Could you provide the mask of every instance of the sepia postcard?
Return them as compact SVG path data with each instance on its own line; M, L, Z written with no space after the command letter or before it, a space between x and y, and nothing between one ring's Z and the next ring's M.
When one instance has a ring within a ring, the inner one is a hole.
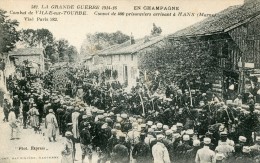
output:
M111 152L99 134L99 130L109 128L110 118L123 126L122 122L129 117L129 124L134 118L142 129L141 121L147 126L146 131L149 136L149 123L157 123L157 130L163 126L167 132L155 132L155 137L159 142L170 133L174 138L174 128L182 123L186 125L189 120L195 125L188 129L198 137L192 139L208 144L204 136L212 126L222 123L229 138L236 134L233 142L238 143L239 136L245 136L249 147L258 140L259 130L239 130L241 116L231 111L224 111L220 116L228 116L221 119L214 109L222 105L232 108L231 104L242 109L245 113L251 115L250 109L254 106L254 113L259 114L260 92L260 59L259 20L260 4L259 0L0 0L0 163L51 163L118 162L141 162L139 157L134 155L135 143L129 142L128 154L129 158L125 160L123 156L123 146L119 161L113 158L116 152L115 146ZM83 119L92 116L94 127L89 124L90 132L95 128L91 141L92 145L85 145L82 138L88 134L80 126L81 122L78 116ZM205 132L200 117L201 108L205 109L204 103L208 110L205 114L214 120L207 120ZM168 161L179 163L184 160L175 160L179 154L173 153L168 149L169 155ZM152 158L145 161L158 163L160 159L153 153L155 149L151 149ZM180 116L188 114L184 119L170 117L167 111L174 112ZM63 116L73 107L71 117L71 123ZM183 139L182 143L191 138L186 130L186 134L179 133ZM131 129L121 132L126 134L126 143L129 139ZM191 160L198 163L199 151ZM223 156L214 150L214 159ZM113 123L111 130L113 138L113 127L119 131L117 124ZM105 120L98 128L98 117ZM54 136L49 136L50 132L55 132ZM108 105L107 98L109 97L111 104ZM178 99L179 89L182 95ZM69 140L70 132L73 139ZM91 96L97 96L88 101ZM103 116L93 116L100 113ZM73 113L79 111L79 115ZM68 103L66 98L71 99ZM69 133L70 124L72 127ZM68 154L70 150L74 152Z

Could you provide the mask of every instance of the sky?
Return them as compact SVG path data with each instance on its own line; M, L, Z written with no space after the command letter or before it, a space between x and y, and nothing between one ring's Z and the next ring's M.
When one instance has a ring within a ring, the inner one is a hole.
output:
M62 38L66 39L79 50L83 41L88 33L103 32L107 32L111 33L119 30L128 35L132 34L136 38L140 38L150 34L153 22L162 29L162 35L168 35L204 19L207 17L197 16L198 13L210 14L214 14L230 6L243 4L243 0L144 0L140 1L136 0L62 0L0 0L0 8L7 11L7 15L9 15L11 19L15 19L20 22L19 29L25 29L29 28L34 29L46 28L50 30L56 39L60 39ZM195 16L119 16L117 12L133 13L131 12L140 13L151 13L152 15L155 13L174 13L178 15L179 12L186 13L195 13ZM48 11L57 12L72 11L85 11L87 15L36 15L36 11L50 12ZM148 6L179 7L179 10L146 10ZM74 5L74 9L52 9L55 8L60 7L60 5ZM102 6L110 6L111 10L101 10ZM109 13L108 16L95 15L95 13ZM24 17L34 18L34 21L26 21ZM94 6L99 6L99 9L88 9L88 7L92 7ZM140 6L141 10L134 10L134 6ZM51 18L57 18L58 21L50 21ZM33 9L31 8L37 4L38 9ZM77 6L84 7L84 9L77 9ZM38 21L45 18L49 21ZM117 10L112 10L113 6L116 6ZM29 10L34 13L31 15L29 14ZM26 14L20 14L25 11L26 11ZM111 15L114 11L116 15ZM48 9L44 8L48 5Z

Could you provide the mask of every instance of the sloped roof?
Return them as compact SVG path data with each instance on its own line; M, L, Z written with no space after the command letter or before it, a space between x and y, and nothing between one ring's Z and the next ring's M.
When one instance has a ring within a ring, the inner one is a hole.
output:
M216 16L210 17L207 18L202 21L183 29L178 31L168 37L194 36L199 35L210 35L218 33L224 33L226 29L230 28L235 25L255 16L260 14L260 3L248 3L250 4L232 6L216 14Z
M116 45L109 47L108 48L101 51L97 52L97 55L106 55L123 54L129 54L134 53L150 46L164 39L166 37L162 36L156 36L152 37L147 37L139 39L136 39L134 44L132 44L131 45L130 40L124 43L117 45Z
M15 49L15 50L10 52L9 55L10 56L23 56L38 55L42 55L43 53L43 49L41 48L18 48L20 49Z

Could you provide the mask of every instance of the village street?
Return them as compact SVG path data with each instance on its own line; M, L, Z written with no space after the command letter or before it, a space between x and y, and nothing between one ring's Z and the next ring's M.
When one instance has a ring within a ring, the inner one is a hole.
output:
M21 131L19 140L10 140L10 130L9 123L2 121L3 117L3 111L0 107L0 120L1 118L0 127L1 134L0 137L1 142L0 149L0 163L18 163L16 162L23 163L60 163L61 159L61 155L63 138L60 135L57 139L57 142L49 142L45 135L43 137L44 129L42 126L42 134L35 134L32 128L24 129L21 126L20 131ZM77 161L75 163L81 162L81 152L80 145L76 143L76 152L77 150L76 157ZM93 156L93 162L96 162L97 157ZM85 161L87 163L88 161L86 158Z

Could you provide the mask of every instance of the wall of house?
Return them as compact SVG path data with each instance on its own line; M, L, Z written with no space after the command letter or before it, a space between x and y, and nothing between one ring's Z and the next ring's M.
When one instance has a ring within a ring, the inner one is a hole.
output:
M255 64L255 68L260 69L260 31L259 27L260 23L260 16L255 17L257 18L251 19L253 20L246 24L244 24L236 28L232 29L229 33L232 38L236 43L240 50L243 55L242 59L244 63L245 62L253 63Z
M39 70L42 72L44 71L44 60L43 55L28 55L24 56L14 56L17 58L16 61L17 63L15 64L23 64L21 63L25 60L28 60L30 63L30 61L40 64Z
M124 54L110 55L104 56L104 58L103 60L105 61L104 65L104 69L117 70L118 74L118 78L116 79L122 84L126 84L127 82L127 86L131 88L131 87L136 85L136 79L139 75L138 74L138 65L136 53L132 54Z

